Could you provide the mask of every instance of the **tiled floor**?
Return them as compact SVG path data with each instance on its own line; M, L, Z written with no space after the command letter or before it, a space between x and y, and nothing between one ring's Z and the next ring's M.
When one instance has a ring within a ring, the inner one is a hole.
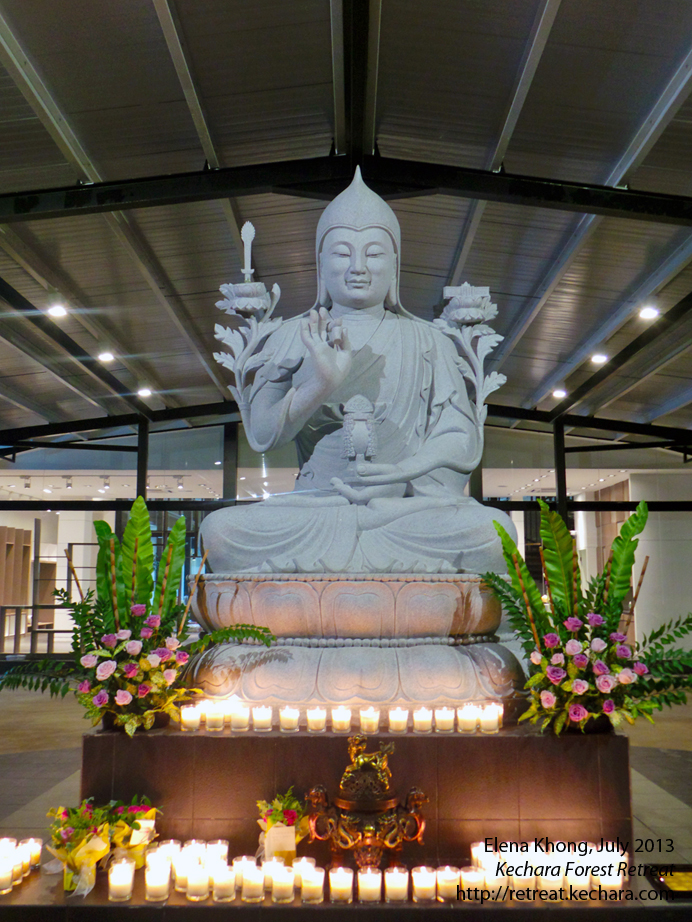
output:
M72 697L59 701L37 693L19 691L0 694L0 835L27 836L44 835L47 827L46 812L52 806L78 802L82 735L89 725L82 718L82 709ZM635 843L630 844L633 855L639 862L692 863L692 704L663 713L652 726L642 721L627 730L631 744L631 772ZM635 853L637 839L642 839L642 850L652 846L654 850ZM673 852L667 851L667 842L673 840Z

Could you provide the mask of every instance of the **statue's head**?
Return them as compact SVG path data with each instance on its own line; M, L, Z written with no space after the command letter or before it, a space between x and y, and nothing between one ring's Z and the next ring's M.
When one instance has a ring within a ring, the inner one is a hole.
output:
M330 203L321 215L317 228L316 249L318 284L317 306L331 307L333 299L354 308L369 307L384 302L386 307L397 312L403 312L399 300L400 245L401 237L399 222L390 206L378 195L366 186L361 177L360 169L356 168L355 176L350 186Z

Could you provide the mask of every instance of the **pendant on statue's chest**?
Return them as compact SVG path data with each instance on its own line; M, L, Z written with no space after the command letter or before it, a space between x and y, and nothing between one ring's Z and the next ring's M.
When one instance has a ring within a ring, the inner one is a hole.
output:
M377 453L377 437L375 421L381 419L387 404L379 404L375 408L369 399L359 393L340 406L344 418L343 429L344 446L342 457L357 463L367 460L373 460Z

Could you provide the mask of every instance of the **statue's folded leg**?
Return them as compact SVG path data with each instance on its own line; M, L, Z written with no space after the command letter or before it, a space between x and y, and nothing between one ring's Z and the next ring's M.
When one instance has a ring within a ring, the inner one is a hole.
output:
M362 532L359 541L360 550L368 572L419 572L437 573L452 572L477 573L492 570L503 573L506 568L499 537L492 522L497 521L515 538L516 530L511 520L504 512L471 501L442 507L436 506L403 516L388 524Z
M219 510L206 517L201 528L204 547L209 553L210 566L216 573L261 572L339 572L347 569L357 545L356 508L347 504L304 509L294 506L258 503L246 506L237 506Z

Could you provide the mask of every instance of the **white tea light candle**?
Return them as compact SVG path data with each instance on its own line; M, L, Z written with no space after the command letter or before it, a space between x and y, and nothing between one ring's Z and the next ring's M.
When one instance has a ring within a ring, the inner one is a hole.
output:
M193 860L188 867L187 880L186 896L189 901L197 902L205 900L209 897L210 890L209 883L209 872L205 864Z
M385 897L385 902L402 902L407 901L409 888L409 874L407 869L403 867L388 867L384 873Z
M308 857L295 858L292 865L294 871L295 879L295 885L296 889L300 889L302 885L302 875L304 870L307 869L314 868L316 863L314 858Z
M271 892L271 898L273 903L285 903L292 902L294 897L294 872L292 867L287 867L281 866L274 869Z
M476 888L484 888L485 872L482 867L474 866L467 866L460 869L461 885L462 889L467 890L472 890ZM470 895L468 898L472 898Z
M288 706L286 706L280 709L280 729L284 732L296 732L299 728L299 723L300 713L299 709Z
M360 728L363 733L376 733L379 728L379 723L380 713L378 708L370 707L360 710Z
M250 708L244 704L237 702L231 713L230 718L231 730L238 732L243 732L249 730Z
M272 728L273 709L269 706L257 706L252 708L253 726L255 731L263 732L270 731Z
M304 866L301 873L302 878L301 883L301 894L302 902L307 903L322 903L324 898L324 882L325 872L322 867Z
M458 867L445 866L438 868L436 873L437 893L437 899L441 902L456 901L458 897L458 887L460 883L460 871Z
M309 732L323 732L326 728L326 708L315 707L313 708L308 708L306 712L307 726Z
M241 889L242 887L244 871L246 864L256 868L256 862L254 856L240 856L233 859L232 865L236 875L236 888Z
M433 713L431 709L425 707L421 707L413 711L413 727L415 732L431 732L432 726Z
M415 868L411 871L411 875L413 887L413 898L414 902L432 901L436 899L436 872L434 868L421 866Z
M219 731L223 730L225 717L223 704L219 702L208 701L206 707L206 727L208 731Z
M405 733L407 729L409 712L408 709L397 707L389 710L389 730L393 733Z
M284 866L284 857L273 857L271 858L266 858L262 860L262 868L264 875L264 889L271 892L274 872L279 868Z
M436 708L434 712L435 724L435 728L436 732L451 732L454 730L455 708L446 707Z
M171 870L169 861L164 858L155 857L147 865L145 869L145 900L152 902L156 902L165 900L169 897Z
M214 902L228 902L234 900L236 887L235 882L235 871L224 862L219 862L213 866L213 879L212 894Z
M242 902L256 903L261 902L264 898L264 893L265 875L263 869L253 864L246 863L243 867L241 898Z
M13 853L5 852L0 855L0 894L6 894L12 892L13 882L13 877L14 857Z
M122 858L113 862L109 868L108 879L108 900L116 902L130 901L133 892L135 864L134 860L130 858Z
M201 719L201 711L197 706L191 705L186 705L181 708L180 713L180 722L181 730L185 732L199 730Z
M379 902L381 899L382 885L382 873L379 868L367 867L358 870L358 897L361 902Z
M481 733L492 734L499 732L499 713L497 707L493 704L489 704L482 708L479 720Z
M458 730L463 733L475 733L479 718L480 709L475 705L467 704L457 709L458 726Z
M30 847L31 861L31 868L39 868L40 866L43 843L42 838L30 838L24 841Z
M329 873L330 889L330 898L332 902L342 902L351 903L353 892L353 870L350 868L337 867L330 869Z
M342 706L331 709L331 716L332 730L335 732L349 732L351 727L351 709Z

